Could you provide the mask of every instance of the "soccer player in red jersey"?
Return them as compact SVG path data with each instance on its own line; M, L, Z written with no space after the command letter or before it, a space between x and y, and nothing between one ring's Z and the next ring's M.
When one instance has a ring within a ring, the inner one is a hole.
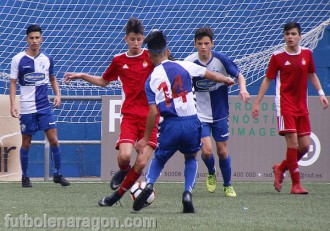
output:
M122 89L124 98L121 110L121 114L123 115L120 130L121 130L119 138L116 144L116 149L120 151L117 158L118 164L120 170L114 175L109 186L114 190L120 189L109 196L102 198L99 202L99 206L111 206L121 199L124 194L136 181L140 176L152 153L157 143L157 123L153 130L152 137L145 149L143 155L138 154L132 169L130 165L130 160L135 142L143 138L149 107L145 91L145 83L149 75L154 67L148 56L148 51L142 48L144 37L144 29L141 21L135 18L130 18L126 26L126 30L125 41L128 47L128 51L124 53L115 55L110 65L101 77L93 76L83 73L65 73L65 81L77 79L82 79L88 82L96 85L106 87L108 83L119 79L122 84Z
M279 164L273 166L275 177L274 185L276 190L280 192L282 188L282 184L284 177L284 172L288 169L290 173L292 182L291 194L306 194L309 192L300 185L300 174L298 166L298 161L309 151L311 128L309 118L309 113L307 103L307 95L308 81L309 79L313 86L318 92L323 109L327 109L329 103L323 91L319 80L315 72L315 68L311 50L300 46L299 43L301 39L301 28L299 24L295 22L290 22L284 25L284 39L286 43L285 47L273 53L271 57L266 75L261 85L252 109L252 115L256 120L259 115L259 105L271 82L274 78L276 81L276 92L275 101L277 114L277 118L279 134L285 137L287 148L286 155L286 159Z

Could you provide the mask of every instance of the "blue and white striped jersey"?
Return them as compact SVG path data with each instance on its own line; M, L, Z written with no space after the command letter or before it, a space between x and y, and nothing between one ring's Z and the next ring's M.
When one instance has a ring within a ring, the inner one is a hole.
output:
M55 77L54 68L53 58L47 54L41 53L36 57L32 57L26 54L25 50L24 52L19 53L13 57L11 65L11 79L17 79L20 85L20 114L26 114L35 113L39 111L50 107L47 91L50 77Z
M199 118L202 122L206 122L210 123L224 119L229 116L228 88L228 87L221 83L214 82L210 80L198 77L193 79L193 85L195 93L197 109L197 113ZM198 52L196 52L184 59L205 67L211 71L217 72L229 77L229 76L237 78L239 74L239 70L236 64L232 61L225 55L223 53L217 52L212 51L212 57L210 61L206 65L200 62L198 56Z
M206 68L191 62L181 61L172 61L166 60L157 66L156 66L146 82L146 92L149 104L156 104L162 117L183 117L197 114L192 89L192 78L197 76L202 78L205 74Z

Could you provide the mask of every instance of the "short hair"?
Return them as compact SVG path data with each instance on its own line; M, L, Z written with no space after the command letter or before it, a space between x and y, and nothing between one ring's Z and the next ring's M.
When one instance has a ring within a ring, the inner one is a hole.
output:
M201 38L206 36L210 38L211 41L213 41L214 31L209 27L204 27L197 29L197 31L195 33L195 41L198 40L202 39Z
M29 33L34 32L40 32L41 35L42 33L42 31L40 26L36 25L31 25L27 28L26 33L26 35L29 35Z
M284 27L283 32L285 32L292 29L296 28L298 31L299 35L301 35L301 27L299 23L295 22L289 22L285 24Z
M138 34L142 34L143 36L144 32L144 28L142 23L139 19L135 18L131 17L133 18L130 18L126 25L126 35L127 35L132 32Z
M147 44L147 49L148 47L149 52L154 53L160 53L164 52L167 48L167 46L166 35L162 32L164 31L156 30L152 30L144 40L143 43Z

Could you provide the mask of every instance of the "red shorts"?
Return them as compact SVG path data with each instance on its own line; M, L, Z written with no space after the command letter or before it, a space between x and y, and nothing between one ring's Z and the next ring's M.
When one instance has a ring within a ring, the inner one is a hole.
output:
M311 128L310 123L309 116L307 113L306 115L300 116L286 115L277 117L277 119L279 135L284 135L287 133L297 133L298 137L310 135L311 133Z
M134 116L127 116L127 115L122 117L122 121L120 127L121 132L120 133L118 141L116 143L116 147L117 151L119 148L119 144L124 143L131 143L134 145L136 141L137 141L143 138L146 126L146 122L147 118L146 117ZM155 149L157 145L157 141L158 127L159 118L157 118L156 124L151 135L150 139L148 144Z

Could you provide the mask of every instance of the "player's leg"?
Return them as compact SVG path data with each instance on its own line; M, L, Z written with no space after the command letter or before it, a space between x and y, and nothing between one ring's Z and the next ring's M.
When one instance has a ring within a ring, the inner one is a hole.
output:
M28 171L28 166L29 152L30 146L32 139L32 135L30 135L22 134L22 145L20 151L20 160L22 172L22 187L26 188L28 187L32 187L32 185L28 176L27 169Z
M45 134L49 142L51 151L51 157L53 165L53 181L54 183L58 183L62 186L67 186L71 184L62 176L61 171L61 151L59 145L55 119L51 110L52 109L47 109L37 113L38 129L41 130L45 131Z
M31 114L24 114L20 115L20 125L22 137L22 145L20 151L20 159L22 171L22 187L32 187L32 185L28 176L28 166L29 152L32 139L32 137L38 130L38 126L35 113Z
M217 154L219 158L219 165L223 178L224 193L226 197L236 197L237 195L232 185L231 184L231 159L229 154L228 153L229 128L229 124L228 119L223 119L212 124L212 134L216 142Z
M119 169L114 175L111 180L110 184L110 188L114 190L118 189L124 180L127 174L131 168L130 161L135 141L138 139L139 133L138 122L139 124L139 119L134 117L124 116L121 123L121 130L119 138L116 144L116 149L120 151L117 157L117 161Z
M216 184L217 182L216 177L215 164L215 160L214 156L212 152L211 129L210 124L208 123L203 123L203 126L201 136L201 141L203 144L202 148L201 157L208 170L208 174L206 180L206 186L208 191L213 193L216 189Z

